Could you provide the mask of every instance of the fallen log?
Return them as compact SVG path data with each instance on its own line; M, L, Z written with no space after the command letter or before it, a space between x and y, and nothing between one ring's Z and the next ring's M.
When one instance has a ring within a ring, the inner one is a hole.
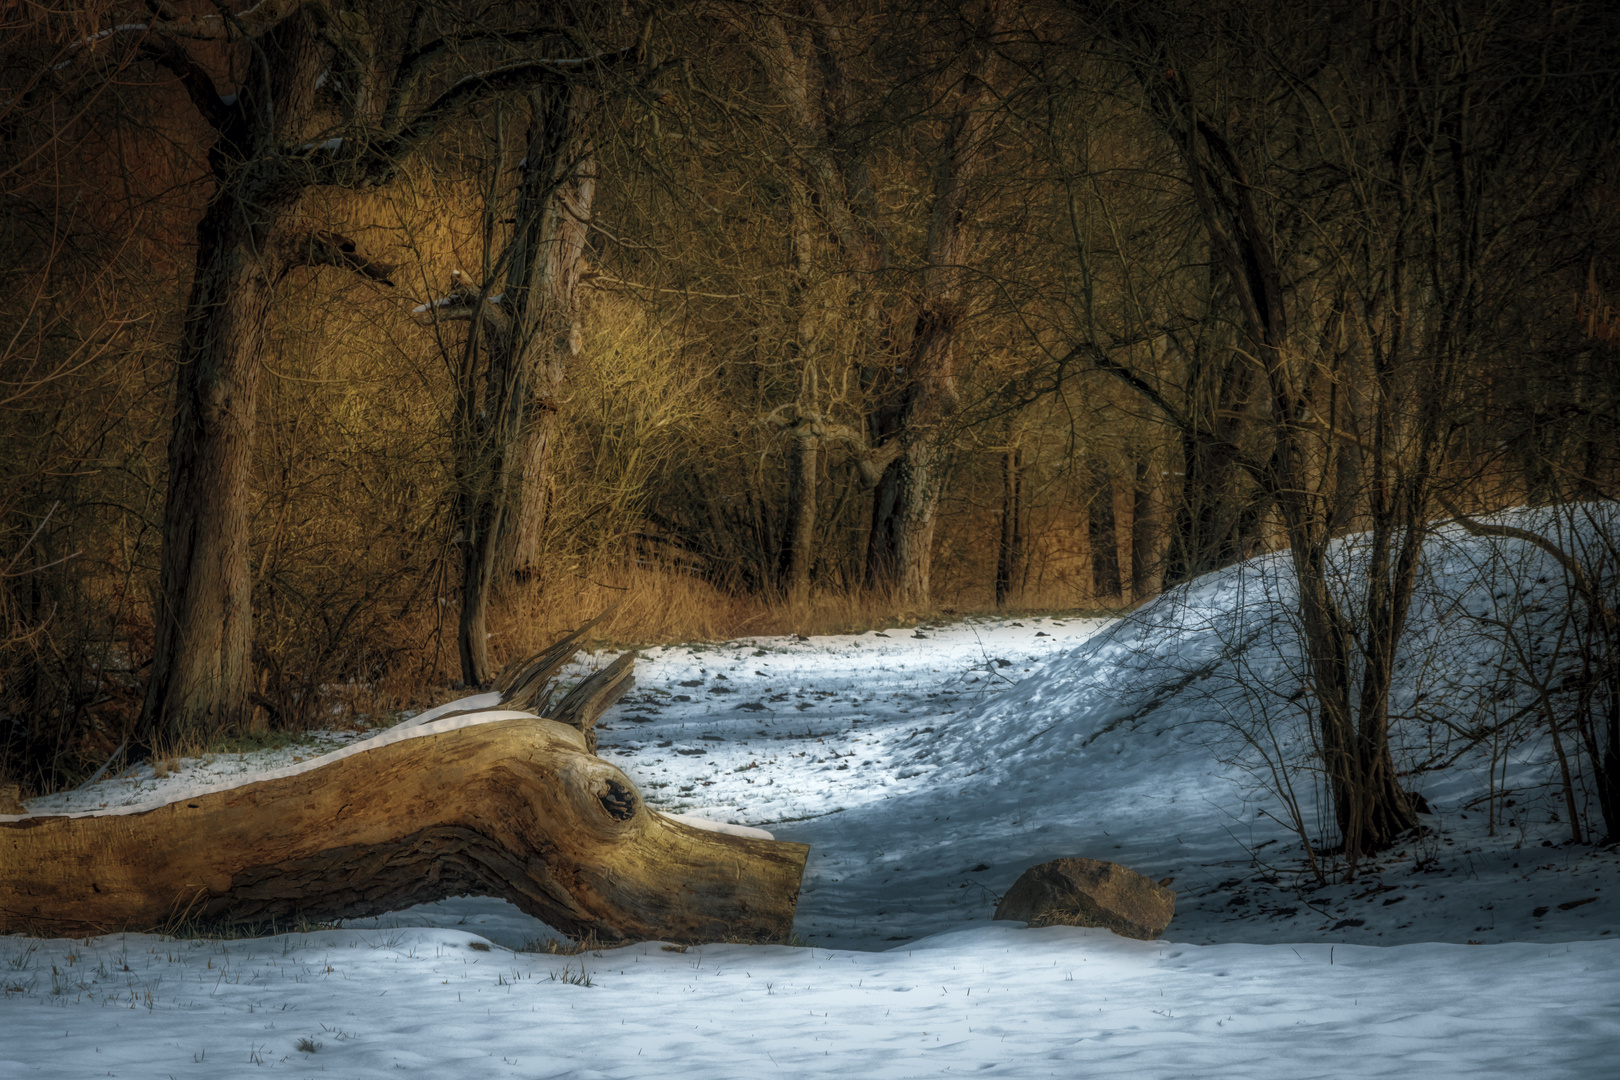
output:
M191 919L221 925L363 917L462 894L499 896L563 932L603 940L784 941L789 937L807 846L709 831L667 818L647 807L632 781L615 766L588 753L582 731L550 720L504 710L464 716L390 733L261 780L138 811L0 820L0 932L60 935L172 929Z

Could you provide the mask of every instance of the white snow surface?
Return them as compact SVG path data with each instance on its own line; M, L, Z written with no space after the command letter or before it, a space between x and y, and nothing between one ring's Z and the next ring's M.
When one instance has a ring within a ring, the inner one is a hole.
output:
M717 945L672 952L653 942L576 957L511 952L466 929L335 930L243 941L176 941L122 934L90 941L4 942L12 962L29 950L26 970L5 975L34 986L1 1002L0 1074L9 1078L114 1076L201 1078L258 1076L680 1078L997 1076L1285 1079L1388 1076L1541 1078L1606 1076L1617 1036L1615 972L1620 943L1399 946L1200 946L1132 941L1071 927L1025 930L1002 922L954 931L887 952Z
M1275 558L1208 575L1121 620L1041 617L983 620L818 639L772 638L645 649L634 690L602 720L600 752L633 776L652 806L811 844L796 926L800 947L715 945L676 951L653 942L573 956L521 950L552 932L505 901L460 897L326 930L227 942L116 934L87 941L0 938L0 1076L238 1076L273 1068L297 1074L566 1077L942 1076L946 1075L1283 1078L1405 1075L1543 1077L1605 1076L1620 1045L1619 861L1613 848L1571 844L1546 746L1532 743L1499 760L1494 782L1484 747L1405 777L1430 803L1426 833L1373 861L1350 883L1317 884L1241 732L1272 731L1279 742L1299 738L1297 655L1287 633L1288 588ZM1429 546L1425 586L1396 697L1400 711L1461 719L1515 702L1492 691L1493 619L1546 606L1559 579L1535 550L1443 533ZM1070 854L1113 860L1174 884L1178 912L1162 942L1129 941L1101 931L990 922L995 901L1030 864ZM88 789L31 801L33 814L127 809L320 763L319 751L360 753L364 736L332 733L319 747L193 762L159 781L146 766ZM485 696L454 702L371 738L407 738L477 719L439 715L497 704ZM1443 750L1432 727L1404 724L1397 757L1408 768ZM1485 819L1488 785L1510 789L1506 821ZM567 674L574 679L614 658L581 654Z

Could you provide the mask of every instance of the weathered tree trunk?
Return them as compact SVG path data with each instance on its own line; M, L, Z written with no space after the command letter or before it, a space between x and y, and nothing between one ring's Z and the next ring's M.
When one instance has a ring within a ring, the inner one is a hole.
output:
M480 299L469 308L470 326L458 409L463 581L458 644L465 684L486 685L493 673L487 645L487 616L492 588L505 573L524 578L538 572L548 507L559 403L568 369L582 348L576 295L596 183L595 157L587 128L596 93L582 78L558 75L530 92L531 116L514 216L515 230L503 258L507 269L497 319L485 320L484 311L495 306ZM470 362L481 343L487 355L483 365Z
M793 431L792 462L789 487L789 528L787 552L787 593L791 604L801 606L808 601L815 548L816 506L820 439L811 421L801 419Z
M1170 541L1165 479L1164 454L1162 447L1150 445L1137 460L1131 532L1131 600L1137 602L1158 594L1163 588L1166 560Z
M863 582L866 589L881 592L890 589L895 578L897 565L898 523L897 511L902 484L902 466L898 458L885 467L872 491L872 504L864 564ZM875 412L867 418L869 431L876 432L887 427L885 413Z
M1117 524L1115 512L1113 479L1105 466L1094 463L1091 471L1095 486L1087 511L1093 600L1120 596L1122 586Z
M897 485L893 520L887 525L892 539L893 561L889 568L894 599L900 604L925 610L931 604L931 571L934 527L941 488L946 436L942 428L956 402L955 367L955 335L960 317L960 288L942 289L938 306L925 307L919 316L907 369L911 379L901 416L901 453L895 463ZM958 259L964 245L959 225L947 246L936 254L953 279L960 277Z
M576 78L558 75L530 93L531 117L515 212L515 229L504 258L507 267L498 320L486 320L482 298L469 308L470 322L458 409L458 465L462 535L462 591L458 646L466 685L485 686L494 674L487 647L487 616L492 590L503 566L524 576L537 571L548 499L558 402L569 364L581 347L575 293L583 264L584 240L595 188L594 157L585 125L594 103L594 91ZM487 355L483 364L471 362L481 343Z
M143 743L191 744L249 721L248 695L252 689L248 493L255 430L259 375L274 280L282 269L285 220L301 188L278 158L282 144L300 135L312 118L320 52L303 18L294 16L264 35L248 81L222 121L221 135L209 154L217 189L197 230L198 254L175 375L175 410L170 441L154 651L140 728Z
M649 810L627 775L587 752L580 732L553 721L507 714L511 718L395 741L289 776L199 796L140 813L0 821L0 932L64 935L172 928L190 919L229 924L362 917L461 894L500 896L561 931L607 940L784 941L789 937L807 846L696 829Z
M243 209L227 197L219 199L199 227L199 249L190 316L175 377L175 419L170 441L154 656L144 709L143 732L145 742L193 743L248 720L252 672L247 491L252 460L260 361L271 290L262 258L263 230L239 219Z
M998 52L985 44L993 39L1006 13L1003 5L991 2L983 8L975 45L983 51L970 69L953 71L956 82L950 89L951 112L936 168L924 273L916 319L904 357L897 437L903 450L890 468L894 486L892 508L884 518L874 512L867 578L887 585L897 603L918 608L930 606L932 543L948 434L947 421L956 404L956 337L966 312L965 272L970 246L968 203L970 194L990 155L1001 63ZM885 508L882 492L874 510Z
M998 608L1004 607L1012 595L1021 588L1026 556L1023 461L1022 447L1015 445L1004 450L1003 469L1003 496L995 589L995 601Z
M596 105L596 89L576 79L565 88L541 90L532 96L539 114L528 151L536 174L530 206L520 207L518 228L533 230L525 260L529 268L527 287L507 296L516 305L521 331L512 344L530 355L513 359L513 368L525 364L534 372L518 457L523 469L503 543L503 557L509 574L523 579L539 572L549 503L559 410L566 378L582 352L583 344L577 289L585 264L584 254L594 203L597 168L589 127Z

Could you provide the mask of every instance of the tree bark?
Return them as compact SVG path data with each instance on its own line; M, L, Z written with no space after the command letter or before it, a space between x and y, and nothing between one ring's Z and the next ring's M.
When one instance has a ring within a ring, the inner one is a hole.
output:
M471 317L459 391L457 450L462 531L462 591L458 646L466 686L486 686L494 673L487 646L487 616L492 590L503 568L523 577L538 572L560 398L569 365L581 348L576 295L595 184L594 157L586 126L595 101L594 90L572 77L558 76L530 93L531 116L514 217L515 231L503 257L507 270L499 307L504 318L486 331L483 317ZM482 345L485 363L472 362ZM484 305L476 302L469 311L479 313Z
M247 722L252 683L249 542L246 497L252 461L260 360L271 289L262 261L263 231L239 219L240 209L228 198L219 200L199 227L199 252L189 320L175 377L175 415L168 456L168 491L165 507L155 648L143 719L144 742L185 745Z
M1022 447L1015 445L1004 450L1003 469L1003 497L997 569L995 583L995 601L998 608L1005 607L1013 594L1022 588L1026 555L1023 462Z
M955 380L955 336L960 318L959 257L965 244L958 221L936 251L937 265L957 286L940 290L934 301L919 313L906 370L911 381L905 389L898 434L902 450L892 466L895 496L890 520L881 523L891 558L871 572L874 578L887 571L889 590L897 603L922 610L930 607L933 534L941 487L945 440L944 424L957 399Z
M1087 511L1093 601L1120 596L1122 587L1114 493L1114 482L1106 467L1094 462L1091 471L1095 486Z
M1157 595L1163 588L1166 558L1169 550L1169 517L1167 507L1164 458L1163 448L1155 445L1147 448L1137 460L1131 532L1131 599L1133 603Z
M252 461L260 368L274 281L280 271L288 215L302 185L291 181L277 157L280 145L302 134L312 115L320 52L301 16L276 25L258 44L263 59L226 114L210 159L217 189L197 230L198 254L175 375L175 408L170 442L153 660L140 726L144 744L190 745L250 721L252 625L247 496Z
M597 105L595 89L575 79L565 88L538 92L532 97L540 114L528 151L536 176L525 184L533 192L528 207L519 206L518 229L533 230L524 240L527 251L514 264L514 276L520 263L528 269L528 280L515 291L509 279L508 298L515 301L521 333L513 345L529 354L512 360L512 367L528 366L534 374L518 457L523 467L502 553L508 573L522 579L539 573L548 509L560 406L568 373L580 358L583 342L577 291L582 272L597 178L597 164L588 127Z
M966 312L965 269L969 256L968 205L970 193L989 157L1001 60L989 43L1005 14L999 3L986 6L979 45L984 51L971 70L957 71L949 124L936 169L921 295L909 342L902 361L899 409L894 411L894 432L873 432L900 440L901 451L883 481L891 489L877 494L868 547L867 579L889 591L898 604L924 609L930 605L932 544L947 439L946 422L957 402L956 369L957 334Z
M792 462L789 487L789 529L787 555L787 592L790 603L796 606L803 606L809 599L811 572L814 559L820 436L816 432L813 422L802 419L793 431Z
M805 845L704 831L669 819L647 807L632 781L613 765L587 754L581 733L549 719L514 717L391 742L297 774L199 796L140 813L0 821L0 932L61 935L173 929L190 920L234 925L368 916L459 895L497 895L565 933L607 940L787 941L808 849Z

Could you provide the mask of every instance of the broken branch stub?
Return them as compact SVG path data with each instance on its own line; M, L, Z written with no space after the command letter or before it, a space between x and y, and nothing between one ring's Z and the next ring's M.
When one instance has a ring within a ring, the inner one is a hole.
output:
M577 685L549 712L549 718L578 730L585 736L588 751L595 754L597 747L597 738L593 727L601 715L635 685L633 675L633 665L637 655L634 651L620 656L609 666L592 674Z
M616 603L598 615L535 655L523 660L510 663L496 678L492 688L501 694L501 707L543 713L554 689L554 678L576 653L578 644L588 632L616 611L621 603Z

